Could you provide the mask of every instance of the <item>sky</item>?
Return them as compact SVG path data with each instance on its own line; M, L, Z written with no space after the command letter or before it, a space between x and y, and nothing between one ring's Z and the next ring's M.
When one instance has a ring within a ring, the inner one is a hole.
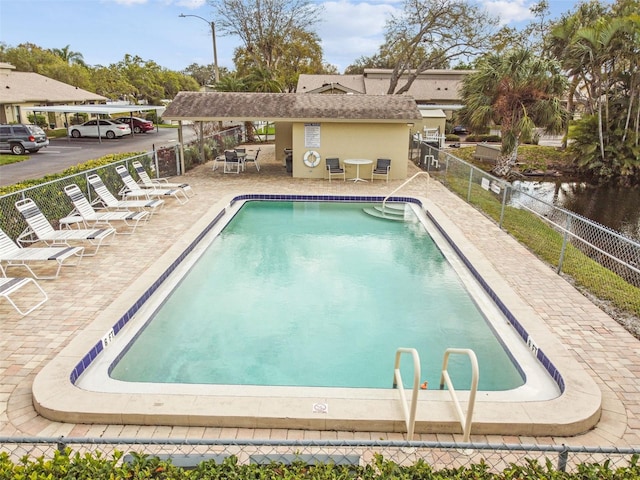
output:
M214 19L212 5L205 0L0 0L0 42L12 47L28 42L47 49L62 48L68 45L70 50L81 53L87 65L107 65L121 61L127 53L141 57L145 61L152 61L170 70L181 71L193 63L204 65L213 63L213 49L209 21ZM323 6L322 22L315 27L321 40L325 61L336 66L340 73L360 56L372 56L382 43L385 22L389 15L401 8L401 0L315 0ZM532 17L528 8L536 2L529 0L475 0L490 13L500 18L501 23L516 28L526 23ZM219 66L233 69L233 50L241 44L237 37L219 35L217 31L216 40ZM549 0L551 15L554 19L573 9L578 1ZM180 19L179 14L199 16L203 18L188 17Z

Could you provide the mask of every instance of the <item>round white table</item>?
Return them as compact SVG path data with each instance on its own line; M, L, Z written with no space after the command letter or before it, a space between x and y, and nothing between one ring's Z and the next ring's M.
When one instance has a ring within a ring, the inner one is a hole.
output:
M360 178L359 173L360 165L369 165L373 163L373 161L369 159L345 159L343 163L350 165L356 165L357 168L356 173L356 177L348 179L355 183L359 181L367 182L367 180Z

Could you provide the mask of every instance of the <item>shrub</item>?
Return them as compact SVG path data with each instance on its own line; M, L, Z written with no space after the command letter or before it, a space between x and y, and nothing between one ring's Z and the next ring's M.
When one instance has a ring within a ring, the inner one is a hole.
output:
M502 138L498 135L479 134L469 134L466 139L467 142L495 142L500 143Z
M67 447L63 452L55 451L53 459L38 458L33 459L26 455L15 463L6 452L0 453L0 479L102 479L115 478L145 480L150 479L176 480L181 479L285 479L344 480L348 479L381 480L385 479L478 480L534 479L538 480L627 479L637 478L640 473L636 454L632 457L628 465L620 467L611 466L609 460L599 463L577 465L575 474L557 470L548 459L542 464L536 460L525 459L523 466L513 463L506 465L502 471L491 471L489 465L483 460L476 464L454 468L436 469L420 458L412 465L400 465L375 453L373 460L368 465L336 465L332 463L321 463L310 465L300 461L287 464L276 462L267 465L253 464L241 464L235 456L228 457L223 462L207 461L200 463L195 469L187 470L152 455L132 453L129 461L123 463L123 453L116 451L109 458L99 453L73 454Z
M0 187L0 196L19 191L31 187L58 179L77 174L84 171L89 170L135 156L140 155L145 152L139 152L135 153L120 153L107 155L98 159L90 160L81 164L67 168L62 173L50 174L38 179L31 179L23 181L19 183L3 187Z

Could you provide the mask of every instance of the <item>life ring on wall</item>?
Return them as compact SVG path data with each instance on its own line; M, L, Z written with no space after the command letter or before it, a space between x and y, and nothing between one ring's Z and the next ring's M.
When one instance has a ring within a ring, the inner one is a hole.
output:
M316 151L307 151L304 155L303 157L303 161L305 165L312 168L318 166L320 162L320 154Z

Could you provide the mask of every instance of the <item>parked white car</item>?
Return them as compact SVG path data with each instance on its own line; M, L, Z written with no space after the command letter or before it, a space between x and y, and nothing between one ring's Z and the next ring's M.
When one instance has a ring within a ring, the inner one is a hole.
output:
M129 125L117 123L113 121L104 119L95 120L90 120L80 125L73 125L68 128L68 135L74 138L87 137L105 137L109 139L119 138L125 135L131 135L131 129Z

